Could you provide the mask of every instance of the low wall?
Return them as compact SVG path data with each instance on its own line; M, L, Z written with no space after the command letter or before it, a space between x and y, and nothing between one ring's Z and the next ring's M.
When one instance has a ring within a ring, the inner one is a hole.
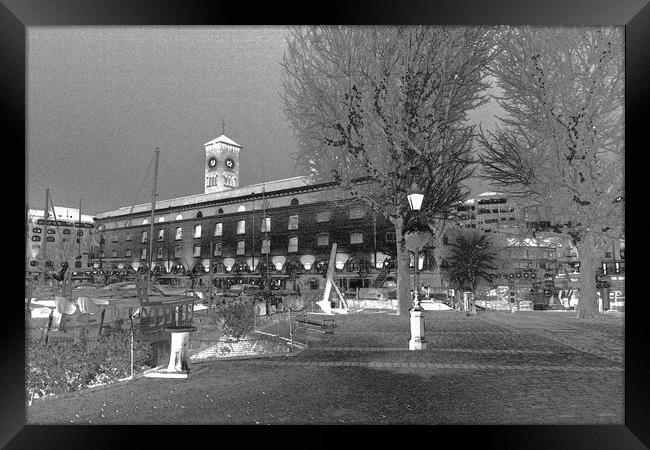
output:
M349 308L358 309L356 308L371 309L398 309L398 301L386 299L382 300L362 299L350 299L346 301Z
M194 362L218 359L232 358L253 357L269 355L290 354L290 348L287 342L279 340L272 340L265 336L259 336L252 333L244 339L237 341L219 340L209 347L195 353L190 356L190 362Z

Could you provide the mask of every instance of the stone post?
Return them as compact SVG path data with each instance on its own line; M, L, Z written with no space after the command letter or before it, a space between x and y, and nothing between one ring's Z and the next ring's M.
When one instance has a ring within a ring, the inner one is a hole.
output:
M426 343L424 333L425 333L424 310L420 305L420 301L416 292L411 291L413 302L413 306L409 309L410 315L410 321L411 337L409 341L409 350L422 350L426 349Z

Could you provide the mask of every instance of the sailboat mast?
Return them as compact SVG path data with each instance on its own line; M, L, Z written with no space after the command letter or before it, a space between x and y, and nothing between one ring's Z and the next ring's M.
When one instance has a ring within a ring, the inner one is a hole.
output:
M46 188L45 198L44 221L44 229L42 241L43 243L43 281L45 281L46 266L47 258L47 244L48 220L49 212L48 214L49 206L49 188Z
M158 164L159 150L157 146L154 151L155 155L154 174L154 179L152 192L151 213L150 223L149 252L149 274L147 277L147 286L148 286L153 270L152 264L153 260L153 244L154 222L155 205L156 201L157 180Z
M79 236L79 232L81 229L81 196L79 199L79 203L78 224L77 236L78 246L78 254L77 256L79 261L81 261L81 255L82 257L81 248L81 237Z

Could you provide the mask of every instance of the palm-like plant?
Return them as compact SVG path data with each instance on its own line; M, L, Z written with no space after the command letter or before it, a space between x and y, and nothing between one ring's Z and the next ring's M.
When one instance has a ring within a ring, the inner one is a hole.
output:
M450 255L448 259L449 267L449 280L454 283L461 289L469 289L474 296L478 284L481 279L491 283L491 275L497 268L494 264L497 257L497 251L486 235L474 231L466 233L462 233L456 237L455 241L450 244Z

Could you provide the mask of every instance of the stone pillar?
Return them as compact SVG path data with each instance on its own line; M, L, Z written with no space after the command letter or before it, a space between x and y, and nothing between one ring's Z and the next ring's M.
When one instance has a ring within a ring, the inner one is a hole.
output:
M425 333L424 310L420 305L420 301L417 294L411 291L413 299L413 305L411 309L409 309L410 315L410 321L411 337L409 341L409 350L422 350L426 349Z

